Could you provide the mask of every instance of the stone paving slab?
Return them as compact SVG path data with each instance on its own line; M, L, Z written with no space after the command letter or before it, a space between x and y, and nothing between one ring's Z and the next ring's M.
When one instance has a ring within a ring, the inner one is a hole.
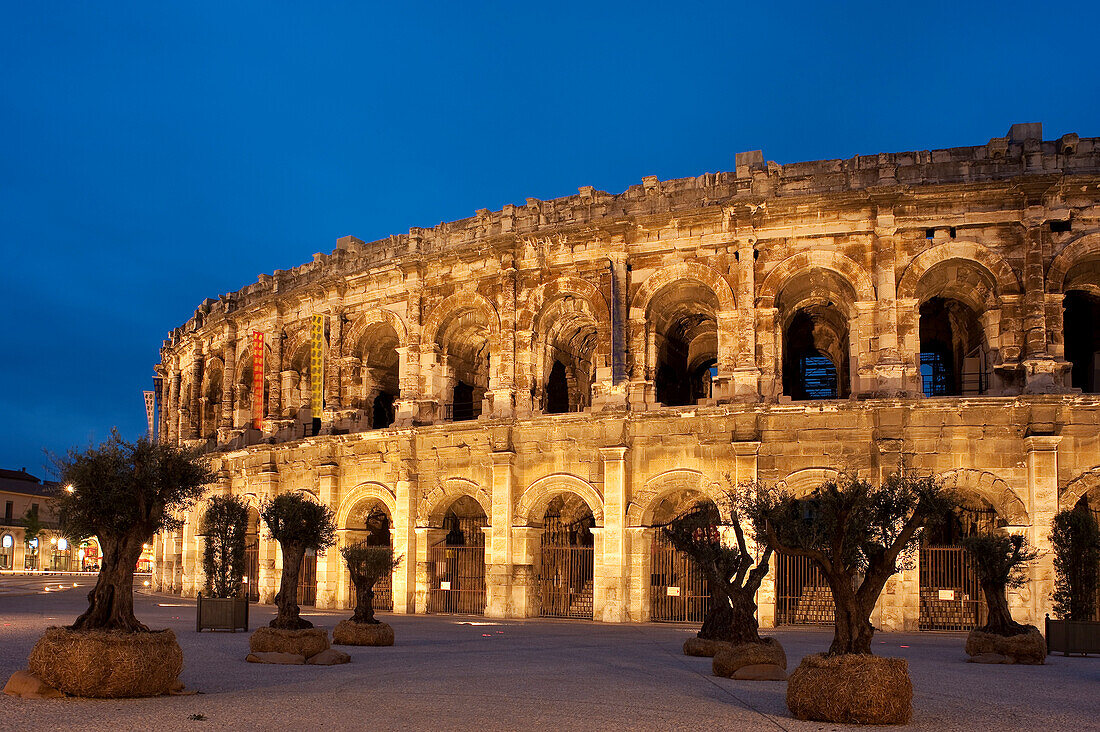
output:
M616 625L556 620L495 620L477 617L383 615L398 635L395 647L340 647L352 656L351 664L328 667L247 664L248 633L195 632L193 600L142 594L136 599L137 616L152 627L173 627L186 656L182 681L198 695L141 700L23 700L0 695L0 729L233 729L512 730L838 729L834 726L799 722L786 715L784 682L738 681L711 676L711 659L683 657L679 648L695 627L652 624ZM1100 729L1100 658L1052 658L1046 667L966 665L963 634L882 634L876 638L875 652L909 659L915 691L914 729L959 730ZM0 677L24 667L31 647L45 626L70 622L83 609L84 589L29 596L0 595ZM785 647L792 670L803 655L825 649L831 637L827 630L775 630ZM347 612L306 612L315 623L331 629ZM253 606L253 628L273 617L273 607Z

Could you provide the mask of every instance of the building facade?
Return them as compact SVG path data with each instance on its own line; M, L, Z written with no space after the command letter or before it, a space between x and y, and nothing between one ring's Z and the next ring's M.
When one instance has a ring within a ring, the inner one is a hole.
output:
M669 181L649 177L617 196L583 186L575 196L527 203L370 243L342 237L333 252L201 305L189 321L171 332L157 367L160 439L207 446L220 476L212 491L244 496L254 505L281 492L300 491L334 508L341 542L388 540L405 559L387 588L394 612L480 612L501 618L552 614L617 622L698 617L702 592L688 568L661 540L657 526L699 500L723 501L727 487L758 479L805 492L839 469L879 480L901 462L940 475L968 496L969 509L919 551L883 593L874 622L887 630L974 624L981 601L956 544L958 536L990 524L1023 534L1043 549L1054 513L1100 493L1100 139L1067 135L1044 142L1040 125L1027 123L981 146L780 165L755 152L738 154L734 171ZM761 623L819 622L828 596L812 569L779 559L759 595ZM157 539L155 586L192 596L203 585L196 511L180 531ZM312 564L305 599L323 607L348 607L352 590L337 551L330 551ZM1049 552L1031 568L1031 581L1012 596L1014 614L1033 623L1049 610L1053 576ZM276 592L280 558L254 519L249 590L265 602ZM254 332L265 334L262 395L254 390L252 345ZM324 315L324 359L311 360L310 319ZM311 412L311 369L323 369L324 410Z

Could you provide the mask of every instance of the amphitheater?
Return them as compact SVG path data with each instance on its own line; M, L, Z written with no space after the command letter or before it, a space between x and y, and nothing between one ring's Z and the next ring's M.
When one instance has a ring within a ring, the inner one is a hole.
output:
M334 509L340 542L390 543L406 559L376 596L376 607L400 613L471 613L497 617L559 616L615 621L698 621L707 601L704 582L655 528L698 500L721 500L736 483L758 479L805 492L840 468L878 481L902 462L943 477L966 495L969 507L928 537L883 594L872 620L882 629L968 629L983 619L981 594L957 540L980 527L1000 526L1046 548L1052 515L1081 501L1100 508L1100 139L1069 134L1044 142L1040 124L1020 124L985 145L779 165L756 151L736 154L734 170L666 181L649 176L619 195L581 187L577 195L516 205L369 243L346 235L332 252L201 305L163 344L157 382L159 439L205 446L219 473L213 491L244 496L253 505L282 492L301 491ZM827 586L809 565L780 556L759 594L761 625L831 622ZM155 584L159 590L194 595L204 583L196 512L178 532L157 538ZM354 591L336 550L308 559L299 601L325 608L349 607ZM246 580L253 599L271 602L281 559L253 513ZM1049 551L1010 598L1017 619L1036 622L1049 612L1053 575ZM254 389L253 333L264 334L263 389ZM311 360L311 321L323 314L323 357ZM323 376L323 411L311 409L311 368Z

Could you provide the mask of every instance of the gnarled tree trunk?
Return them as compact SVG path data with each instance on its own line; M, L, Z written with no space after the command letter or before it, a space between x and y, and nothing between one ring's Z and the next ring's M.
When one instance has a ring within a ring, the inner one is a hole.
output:
M724 588L728 581L724 581L709 567L705 569L708 581L710 604L698 635L699 638L728 642L736 644L749 643L761 643L758 623L755 616L756 610L755 600L752 593L740 592L729 592Z
M871 644L874 632L869 616L872 608L867 608L859 601L853 585L853 577L846 574L826 574L833 596L835 606L834 631L834 638L827 655L832 656L848 654L857 654L872 655Z
M133 608L133 577L136 565L140 558L145 539L139 530L120 536L98 536L102 551L101 566L95 587L88 595L89 607L70 627L74 630L117 630L129 632L147 632L149 628L136 619Z
M306 548L304 544L280 543L283 561L279 591L274 598L277 609L277 615L268 625L273 628L289 630L295 630L314 627L312 623L300 617L300 608L297 602L297 591L300 571L304 558Z
M1028 633L1027 627L1016 622L1012 619L1008 604L1004 585L999 583L982 581L981 585L988 609L988 616L987 623L977 630L1007 637Z
M356 623L371 624L380 624L374 615L373 603L374 593L373 588L379 578L365 576L352 572L352 580L356 589L357 600L353 616L351 620Z

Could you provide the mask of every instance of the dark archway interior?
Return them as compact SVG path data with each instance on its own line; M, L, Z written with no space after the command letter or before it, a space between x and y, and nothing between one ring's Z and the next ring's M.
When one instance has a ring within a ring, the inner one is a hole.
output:
M395 418L394 395L387 392L380 392L375 398L372 411L372 427L376 429L388 427L394 423Z
M717 314L719 307L717 296L705 286L690 279L665 286L652 298L649 308L649 318L654 330L657 360L654 375L655 398L665 406L682 406L694 404L711 396L711 382L717 362L718 348Z
M979 394L984 393L988 387L985 376L986 354L983 331L977 314L966 304L951 298L934 297L921 304L919 315L920 361L924 396L945 396Z
M1100 393L1100 297L1090 292L1075 290L1066 293L1064 300L1065 311L1063 324L1064 328L1065 357L1071 364L1071 385L1087 393Z
M487 525L487 517L480 504L474 499L466 494L457 499L448 509L443 519L442 526L447 532L445 539L445 544L452 547L471 546L485 546L485 535L481 528Z
M783 392L793 400L828 399L846 398L849 394L848 365L848 335L846 319L833 307L813 305L798 310L786 328L783 357Z
M571 546L590 547L594 546L594 536L591 530L595 523L591 509L580 497L570 493L555 497L548 505L545 513L544 534L544 544L549 537L551 544L559 546Z
M569 412L569 385L565 367L561 361L555 361L551 369L546 388L546 413L555 414Z
M470 420L475 418L474 400L474 388L470 385L460 380L455 383L453 392L452 413L452 417L453 421L463 421Z

